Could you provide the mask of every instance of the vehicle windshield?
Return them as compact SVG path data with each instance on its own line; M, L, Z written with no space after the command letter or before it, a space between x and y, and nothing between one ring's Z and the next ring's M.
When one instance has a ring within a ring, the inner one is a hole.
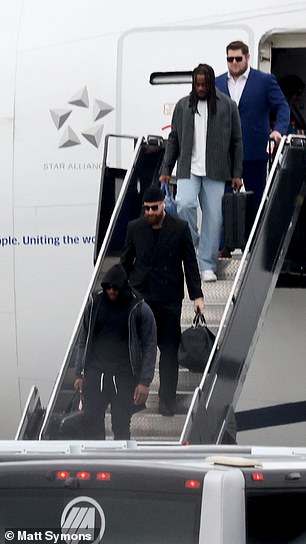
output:
M75 542L76 535L80 534L78 542L85 542L109 544L192 544L198 541L199 527L200 497L188 496L181 497L174 493L151 493L110 490L104 492L93 490L74 491L70 490L5 489L0 492L0 526L7 531L11 530L16 542L38 537L44 542Z

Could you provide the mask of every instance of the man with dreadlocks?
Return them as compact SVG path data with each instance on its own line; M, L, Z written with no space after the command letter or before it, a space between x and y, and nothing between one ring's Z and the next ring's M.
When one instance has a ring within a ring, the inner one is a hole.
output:
M232 187L239 190L242 184L241 178L243 153L241 127L238 109L235 102L215 88L215 75L212 67L206 64L200 64L193 70L192 89L189 95L179 100L174 109L171 128L161 171L160 182L169 182L172 171L177 160L177 208L180 218L188 221L194 245L198 248L199 267L203 281L217 281L216 271L220 238L222 227L222 199L226 181L231 181ZM199 201L202 214L200 234L197 225L197 211Z

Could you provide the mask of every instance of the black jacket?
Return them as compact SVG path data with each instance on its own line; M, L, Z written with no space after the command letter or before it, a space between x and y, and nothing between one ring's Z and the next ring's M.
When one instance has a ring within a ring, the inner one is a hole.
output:
M184 271L190 300L202 297L201 280L194 248L192 241L188 223L179 219L166 214L162 226L158 241L155 245L152 227L144 217L131 221L128 225L126 239L121 258L121 262L126 271L131 286L138 290L147 301L180 302L184 297Z
M152 311L140 296L130 288L124 271L121 265L116 265L105 275L102 286L107 283L115 284L119 286L121 294L128 293L133 297L129 297L130 310L128 319L129 341L129 356L132 373L137 383L149 386L153 378L157 353L157 341L155 320ZM79 338L77 346L77 351L75 367L77 377L82 377L91 354L90 347L93 337L94 326L100 304L103 303L103 290L99 292L91 295L85 310Z

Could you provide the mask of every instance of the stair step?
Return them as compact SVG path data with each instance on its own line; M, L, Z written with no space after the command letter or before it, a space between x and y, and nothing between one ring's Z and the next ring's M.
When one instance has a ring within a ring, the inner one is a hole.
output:
M232 258L219 259L217 267L217 274L218 280L225 280L234 281L236 274L240 264L241 256L242 255L241 251L237 251L232 254Z
M156 440L177 441L181 434L186 418L185 414L172 416L162 416L158 414L154 414L146 413L145 409L144 411L133 415L131 423L131 438L137 440ZM105 420L106 434L106 438L112 439L113 435L111 429L111 418L110 414L106 414Z

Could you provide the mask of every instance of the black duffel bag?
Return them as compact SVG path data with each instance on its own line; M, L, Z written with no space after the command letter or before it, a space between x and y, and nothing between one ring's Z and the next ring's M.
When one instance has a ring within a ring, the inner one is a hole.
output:
M84 412L82 404L82 395L79 391L75 391L72 396L67 406L64 414L60 422L58 432L58 437L61 439L79 439L84 438L85 429L85 425Z
M203 373L205 369L209 356L215 340L215 336L207 326L204 315L197 313L193 320L192 326L183 331L178 351L178 361L180 366L184 367L193 372Z

